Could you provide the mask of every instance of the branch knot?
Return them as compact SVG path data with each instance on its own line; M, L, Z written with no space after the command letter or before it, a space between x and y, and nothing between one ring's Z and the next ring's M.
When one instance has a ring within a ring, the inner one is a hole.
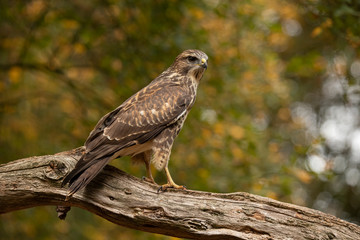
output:
M44 173L47 178L54 180L58 180L64 177L67 171L67 167L66 166L63 162L56 160L50 160L48 164L48 167L44 169Z

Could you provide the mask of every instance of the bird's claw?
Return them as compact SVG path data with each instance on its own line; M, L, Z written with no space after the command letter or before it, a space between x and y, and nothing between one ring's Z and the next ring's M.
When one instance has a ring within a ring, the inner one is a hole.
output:
M143 176L142 179L144 181L145 181L149 183L156 184L157 185L155 181L154 180L154 179L147 177Z
M169 184L166 184L162 185L158 188L157 193L162 192L164 192L169 188L179 189L186 190L186 186L178 185L174 184L174 185L167 183Z

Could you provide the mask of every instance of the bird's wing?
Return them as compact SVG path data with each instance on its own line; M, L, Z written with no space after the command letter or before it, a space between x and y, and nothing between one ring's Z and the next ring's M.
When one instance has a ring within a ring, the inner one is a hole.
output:
M154 138L168 126L176 122L187 110L194 100L192 95L179 86L174 84L170 85L160 83L146 87L134 95L116 109L103 117L98 123L88 138L85 144L86 150L86 154L82 159L83 163L78 163L81 165L88 165L84 162L111 156L115 153L124 148L138 144L142 144Z

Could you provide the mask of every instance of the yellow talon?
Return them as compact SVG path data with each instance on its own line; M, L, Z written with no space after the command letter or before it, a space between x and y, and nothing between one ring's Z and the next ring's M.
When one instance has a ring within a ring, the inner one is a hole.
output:
M165 172L167 176L168 183L161 186L160 187L157 192L164 191L165 191L169 188L180 189L186 189L186 187L181 185L177 185L173 180L168 169L168 167L165 167Z

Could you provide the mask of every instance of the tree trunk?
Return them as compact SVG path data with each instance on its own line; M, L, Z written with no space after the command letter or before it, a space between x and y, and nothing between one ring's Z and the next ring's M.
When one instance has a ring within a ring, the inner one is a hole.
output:
M44 205L57 205L66 206L57 208L63 218L66 213L67 207L74 206L82 208L98 215L116 224L138 230L192 239L339 239L360 239L360 227L322 212L303 207L277 201L267 198L246 193L233 193L223 194L186 190L168 190L164 192L157 193L158 186L143 181L127 174L111 166L107 166L85 189L78 192L68 202L64 201L68 190L60 186L63 178L75 165L81 155L82 147L66 152L50 155L17 160L0 166L0 213L5 213L21 209Z

